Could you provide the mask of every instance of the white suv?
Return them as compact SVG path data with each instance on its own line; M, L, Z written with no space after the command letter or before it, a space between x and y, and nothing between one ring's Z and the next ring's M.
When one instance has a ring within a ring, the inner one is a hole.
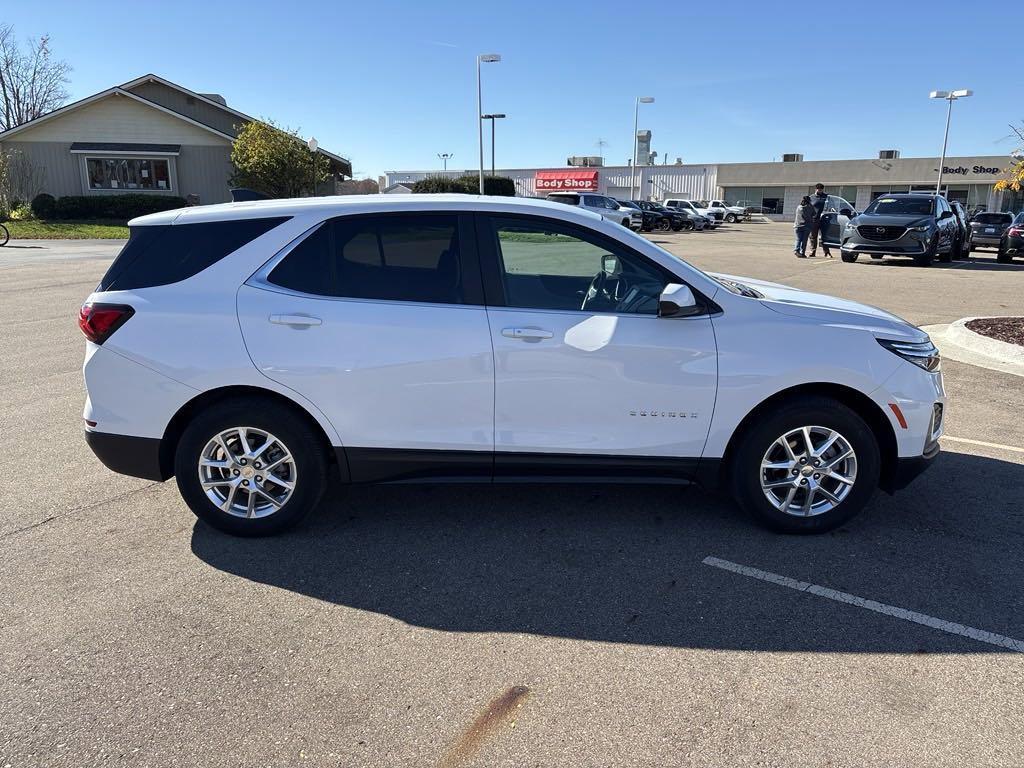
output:
M698 203L688 200L671 198L665 200L663 205L668 208L688 210L696 215L705 217L708 221L708 228L713 229L717 228L722 222L724 215L721 211L713 211L709 209L701 207Z
M618 223L627 228L638 231L642 229L643 218L642 211L638 209L632 209L607 196L594 193L580 192L552 192L545 196L547 200L577 207L594 213L607 220Z
M877 487L900 488L937 453L945 400L937 352L924 332L879 309L769 283L705 274L639 235L574 207L533 200L455 195L373 196L213 205L155 214L132 220L130 239L81 310L79 324L86 336L86 440L112 470L155 480L175 478L186 503L201 519L237 535L265 535L292 525L317 504L330 476L349 482L564 480L690 483L726 488L753 517L784 532L828 531L862 509Z

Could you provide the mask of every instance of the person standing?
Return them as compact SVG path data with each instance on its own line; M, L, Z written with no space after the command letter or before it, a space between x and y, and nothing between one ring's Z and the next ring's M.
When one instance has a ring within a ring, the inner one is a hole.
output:
M794 224L795 238L794 254L799 258L806 258L806 252L807 240L812 228L815 217L815 210L812 204L810 196L805 195L798 206L795 217Z
M815 257L819 240L820 240L823 250L825 256L829 257L833 256L824 241L824 233L821 228L822 224L822 220L827 202L828 197L822 183L817 183L815 186L815 192L811 202L815 212L815 215L810 234L810 241L811 257Z

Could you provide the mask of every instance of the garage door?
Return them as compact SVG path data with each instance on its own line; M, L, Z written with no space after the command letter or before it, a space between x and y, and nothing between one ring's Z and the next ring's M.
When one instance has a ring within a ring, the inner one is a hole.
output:
M630 187L607 186L607 195L613 198L621 200L627 200L631 199Z

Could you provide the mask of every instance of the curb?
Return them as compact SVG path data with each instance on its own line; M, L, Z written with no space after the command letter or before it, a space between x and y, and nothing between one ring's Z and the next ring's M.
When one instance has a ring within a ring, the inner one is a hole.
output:
M972 320L987 318L966 317L947 325L934 325L922 327L932 338L942 355L956 361L1015 375L1024 376L1024 347L990 338L966 328L966 323Z

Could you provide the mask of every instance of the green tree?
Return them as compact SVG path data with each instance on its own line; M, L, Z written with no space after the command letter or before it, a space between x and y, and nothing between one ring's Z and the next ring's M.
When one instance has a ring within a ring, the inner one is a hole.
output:
M995 190L1007 190L1020 191L1024 183L1024 125L1019 127L1015 126L1011 126L1021 143L1017 150L1011 156L1011 166L1007 171L1003 179L999 180L995 186Z
M233 145L231 156L234 171L230 181L233 186L253 189L274 198L297 197L310 194L313 190L314 172L318 186L330 178L327 159L316 153L311 153L297 131L282 128L270 121L254 121L242 127Z

